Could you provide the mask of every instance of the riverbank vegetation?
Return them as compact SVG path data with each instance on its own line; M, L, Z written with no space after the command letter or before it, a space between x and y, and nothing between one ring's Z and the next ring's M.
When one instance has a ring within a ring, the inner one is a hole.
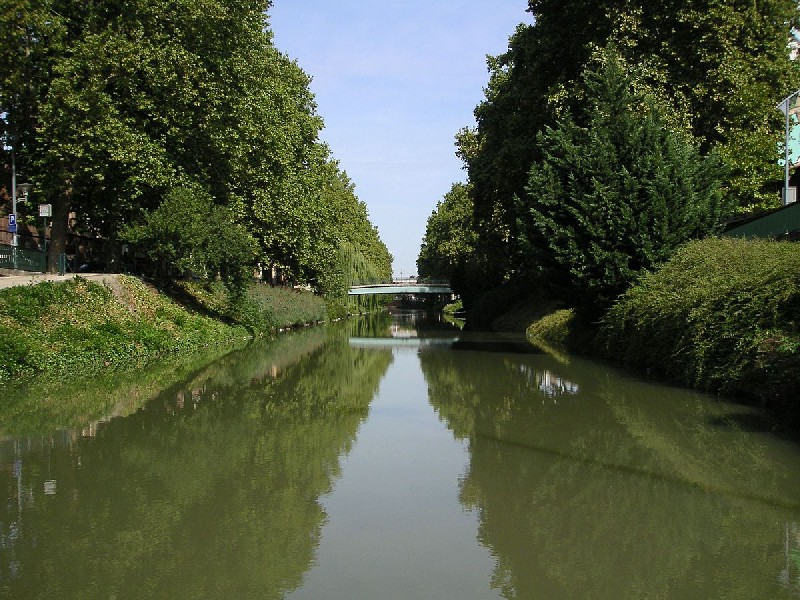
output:
M32 182L31 202L18 205L20 223L36 223L38 202L53 205L49 271L55 271L59 254L76 252L73 235L81 235L81 246L102 245L102 268L114 273L122 268L152 277L160 287L168 279L189 274L212 281L220 276L235 296L242 293L254 271L267 281L305 285L329 299L346 305L345 289L364 273L350 270L353 255L375 279L390 279L392 259L348 177L318 135L323 125L305 71L275 46L269 21L270 1L201 0L82 3L55 0L9 0L0 11L5 34L0 41L0 125L3 129L0 162L3 172L10 173L13 157L18 182ZM12 208L7 186L0 194L0 202Z
M508 52L490 59L485 99L475 108L477 127L460 130L455 142L468 174L468 182L455 184L430 216L418 262L419 276L448 278L463 298L470 326L525 330L546 343L593 349L599 321L604 323L602 353L701 388L769 397L791 394L795 380L785 372L794 367L797 354L792 300L757 275L780 268L764 260L769 251L744 243L726 259L723 242L689 243L719 234L729 217L780 206L782 118L775 105L800 86L800 69L791 56L789 43L800 22L800 10L792 0L744 6L730 0L702 4L688 0L672 4L597 2L565 3L529 0L534 24L520 25L510 38ZM673 285L657 284L661 266L667 274L684 269ZM724 280L719 260L737 276ZM788 266L782 281L791 285Z
M351 284L390 280L392 258L350 180L319 136L323 123L309 87L310 79L297 63L274 46L269 20L270 1L145 0L134 5L116 1L85 5L59 0L10 0L0 11L5 34L0 41L0 170L31 184L30 202L18 204L20 223L37 222L36 203L52 204L52 230L48 269L54 272L59 253L80 254L101 271L137 273L153 283L160 293L136 279L120 276L110 288L83 280L13 289L0 292L0 380L93 373L149 361L165 355L231 347L251 337L379 308L380 300L347 297ZM0 185L0 202L11 212L11 193Z
M313 293L253 284L232 306L224 289L215 289L191 283L184 284L181 305L133 276L115 276L104 286L79 277L67 282L14 287L0 291L0 381L8 382L40 375L50 377L83 375L117 369L125 369L169 355L204 352L217 348L229 350L244 344L253 337L272 334L282 329L325 320L327 313L324 301Z
M645 275L615 303L602 320L598 341L602 355L694 387L752 397L797 419L800 415L797 399L800 393L800 246L794 243L727 239L711 239L686 244L661 268Z

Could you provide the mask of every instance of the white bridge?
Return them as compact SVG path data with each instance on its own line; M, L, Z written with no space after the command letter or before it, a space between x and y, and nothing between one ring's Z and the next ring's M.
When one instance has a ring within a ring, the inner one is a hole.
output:
M351 295L388 294L392 295L403 294L412 294L416 295L427 294L433 294L452 295L453 292L448 282L431 282L429 283L404 280L390 283L363 285L353 285L347 294Z

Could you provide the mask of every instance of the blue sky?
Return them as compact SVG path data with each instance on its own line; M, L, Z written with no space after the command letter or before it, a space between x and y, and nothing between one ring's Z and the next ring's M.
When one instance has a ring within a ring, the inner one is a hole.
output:
M526 0L403 0L385 3L365 0L274 0L269 16L276 46L290 56L313 78L311 87L326 127L320 137L330 145L334 156L355 183L357 196L369 207L370 217L394 257L394 276L415 274L417 257L428 217L453 182L466 180L461 161L455 156L454 136L461 127L474 125L473 109L481 101L487 80L486 57L506 51L508 39L520 22L531 23Z

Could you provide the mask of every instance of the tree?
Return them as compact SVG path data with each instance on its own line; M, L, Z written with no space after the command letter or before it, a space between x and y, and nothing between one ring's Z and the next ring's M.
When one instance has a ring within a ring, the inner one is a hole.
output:
M257 253L257 244L242 225L235 222L228 208L220 206L215 206L210 195L198 186L177 188L170 191L158 208L147 214L141 224L131 225L122 231L122 238L135 245L147 255L155 266L156 282L163 286L172 275L192 275L210 281L220 277L227 287L232 298L237 300L244 291L247 283L251 277L255 257Z
M342 315L352 308L357 312L371 311L379 300L374 297L347 298L348 289L352 284L384 282L392 278L392 257L385 245L380 239L376 227L370 223L366 205L357 198L354 185L345 172L341 171L337 162L330 159L320 172L321 180L320 197L318 203L323 225L317 243L319 257L316 262L316 269L313 281L318 291L326 296L331 314Z
M684 104L691 118L692 133L699 139L702 152L716 149L730 172L725 185L726 192L736 198L737 213L778 206L780 202L779 190L783 172L777 164L777 142L783 138L780 114L774 108L777 102L800 85L800 70L797 63L790 60L788 45L792 30L800 26L800 11L795 0L776 0L768 2L747 2L740 0L662 0L661 2L639 3L626 10L626 16L617 21L615 34L626 57L633 64L641 64L652 85L659 85L675 103Z
M583 104L591 101L582 87L581 73L594 51L612 40L629 64L638 66L640 84L659 90L660 101L689 124L704 154L714 149L728 172L724 191L736 201L732 210L748 211L778 204L782 176L778 163L777 143L783 137L779 113L773 108L780 99L800 86L798 64L790 61L787 43L800 15L795 0L777 0L757 3L738 0L660 0L645 3L620 0L583 1L529 0L529 10L535 18L533 25L520 25L510 38L507 52L488 60L490 75L483 102L475 110L477 128L460 132L457 142L473 188L478 242L475 253L487 267L487 277L510 279L518 277L517 266L523 258L516 240L514 203L524 196L530 166L543 157L536 135L556 122L566 110L578 115Z
M280 267L288 278L316 284L338 257L338 234L333 227L343 224L331 204L355 219L354 230L364 239L352 240L383 270L392 261L349 186L337 180L342 174L318 136L322 126L309 85L310 79L297 64L274 47L267 16L270 0L151 0L78 3L63 0L12 0L0 10L9 33L0 43L0 118L35 189L41 200L54 204L50 268L54 270L58 253L65 250L68 218L81 233L114 240L127 225L136 225L154 212L171 189L198 186L212 197L214 206L226 206L232 223L242 225L259 244L259 262Z
M55 56L64 43L65 28L62 17L50 10L50 0L9 0L0 6L0 21L3 25L3 34L0 38L0 124L2 140L0 147L0 171L4 177L0 187L11 197L11 171L12 157L15 164L18 181L30 182L36 174L34 159L38 151L37 128L39 124L39 105L47 87ZM18 210L24 214L24 205L19 205Z
M455 183L429 216L417 263L419 276L450 280L460 278L469 258L474 251L477 237L473 223L473 204L470 194L471 188L469 184Z
M698 143L689 132L677 128L662 99L636 85L625 63L611 47L597 55L597 65L588 69L584 77L588 101L577 116L565 112L554 127L549 127L537 137L544 156L531 167L525 196L517 205L520 240L528 271L562 285L569 300L600 309L624 290L639 272L665 261L680 243L718 231L731 202L721 194L721 166L714 156L704 157L699 152Z
M515 276L518 250L514 242L515 217L514 202L524 195L530 165L541 156L536 137L538 132L555 121L559 104L569 92L591 54L592 44L605 39L614 29L607 2L587 2L583 0L531 0L528 11L536 18L533 25L519 25L509 40L507 52L487 59L490 76L484 99L475 109L476 129L462 131L457 138L458 152L465 162L473 192L477 238L475 262L484 266L483 278L496 285Z

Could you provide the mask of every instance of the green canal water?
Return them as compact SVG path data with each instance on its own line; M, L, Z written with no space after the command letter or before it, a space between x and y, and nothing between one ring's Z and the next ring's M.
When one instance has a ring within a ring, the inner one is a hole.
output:
M12 598L303 598L326 599L607 598L800 598L800 444L778 433L757 411L693 392L649 382L595 361L537 353L521 339L463 332L438 321L408 313L301 331L224 356L152 366L136 374L63 387L5 391L0 418L0 597Z

